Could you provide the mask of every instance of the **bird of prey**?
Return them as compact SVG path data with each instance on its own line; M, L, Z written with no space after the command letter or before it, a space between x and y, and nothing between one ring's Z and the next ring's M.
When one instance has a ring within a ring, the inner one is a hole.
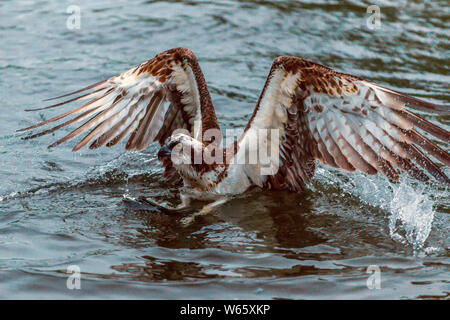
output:
M436 114L449 114L449 106L429 103L349 74L338 72L316 63L294 56L281 56L275 59L253 113L240 137L228 145L223 144L220 129L208 88L196 57L188 48L176 48L161 53L133 68L118 75L76 91L51 99L58 99L79 94L73 98L38 110L58 107L79 100L88 100L85 104L45 121L18 131L31 130L68 117L72 118L50 129L24 137L30 139L51 133L66 126L85 121L82 125L50 146L55 146L86 133L72 150L76 151L89 144L89 148L110 147L127 138L125 150L144 150L154 141L162 145L158 154L166 173L179 175L183 181L182 204L177 208L169 208L151 201L147 202L167 212L187 207L191 199L211 199L218 205L228 196L242 193L252 186L273 190L284 190L302 192L314 175L316 159L329 166L350 171L359 171L372 175L380 172L395 182L402 170L420 181L428 181L430 177L449 186L450 180L440 167L450 165L449 154L429 138L433 137L444 143L449 142L449 132L413 113L410 109ZM209 152L209 156L225 155L225 161L195 161L197 156ZM260 152L264 147L269 155L264 160L246 161L248 154ZM273 132L255 143L260 130ZM277 169L263 174L262 168L273 165ZM272 134L275 129L279 134Z

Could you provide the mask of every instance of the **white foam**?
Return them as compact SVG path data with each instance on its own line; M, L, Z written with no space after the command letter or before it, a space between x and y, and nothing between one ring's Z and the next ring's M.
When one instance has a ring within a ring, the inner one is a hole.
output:
M432 225L435 214L435 210L436 198L440 198L440 194L423 183L415 181L408 177L403 175L398 183L390 183L387 179L380 175L374 176L368 176L360 173L346 174L344 178L338 174L338 171L319 168L317 172L320 180L326 183L331 183L338 186L348 193L356 196L363 202L371 206L378 207L386 211L388 215L389 226L389 234L392 239L403 244L412 246L415 250L423 249L426 241L432 229Z
M389 228L391 237L398 242L410 244L415 249L422 249L431 231L435 212L433 207L434 202L430 197L429 190L423 185L418 184L415 188L403 180L399 184L395 186L393 192L389 205Z

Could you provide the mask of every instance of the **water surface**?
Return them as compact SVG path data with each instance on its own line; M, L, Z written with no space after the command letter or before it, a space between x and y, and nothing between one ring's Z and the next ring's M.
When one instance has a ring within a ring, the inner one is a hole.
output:
M446 0L429 3L398 1L141 1L1 1L0 9L0 298L96 298L249 299L374 298L378 299L429 298L449 299L450 250L448 191L440 185L416 183L405 177L397 184L391 184L383 178L338 172L321 166L309 191L304 194L251 190L186 228L180 225L178 217L164 217L127 208L122 201L124 195L144 195L166 203L178 203L178 189L161 178L162 169L155 156L156 145L143 152L125 152L123 145L91 151L69 152L74 144L67 143L49 151L46 147L65 133L61 132L32 141L24 141L15 130L55 115L62 109L26 114L25 108L43 106L42 99L68 92L117 74L169 48L183 46L192 49L198 57L208 83L222 128L245 127L273 61L279 54L300 56L437 103L449 104L449 8ZM67 267L77 265L82 271L81 290L66 289ZM376 2L381 10L381 29L368 29L366 8ZM69 30L66 25L69 5L78 5L81 11L80 30ZM381 271L381 290L369 290L367 267L377 265ZM449 129L450 117L424 115L428 120Z

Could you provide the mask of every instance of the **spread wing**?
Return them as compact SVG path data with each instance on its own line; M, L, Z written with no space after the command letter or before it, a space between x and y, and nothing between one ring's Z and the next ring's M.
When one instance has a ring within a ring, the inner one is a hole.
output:
M440 165L450 166L450 155L426 136L431 136L444 143L449 143L449 132L414 114L406 107L431 113L448 114L450 110L448 106L429 103L383 87L356 77L334 71L326 67L296 57L280 57L275 60L263 91L247 128L281 128L280 169L276 175L268 177L265 184L269 188L285 187L294 190L302 189L312 176L314 169L314 158L330 166L350 171L358 170L368 174L382 173L392 180L398 180L397 169L407 172L415 178L424 181L429 179L426 172L442 183L450 184L449 178L442 172ZM430 156L436 159L437 163L431 161Z
M196 58L190 50L182 48L176 48L162 53L136 67L124 72L119 75L71 93L51 99L58 99L81 93L83 94L71 99L38 110L58 107L74 101L88 100L85 104L48 120L20 130L24 131L34 129L73 115L72 118L50 129L25 137L25 139L32 139L55 131L71 124L85 121L82 125L54 143L50 147L54 146L83 134L87 133L83 138L72 150L76 151L89 143L91 150L105 145L109 148L128 136L126 150L134 149L141 150L147 148L151 142L157 141L162 145L175 129L183 128L190 131L192 136L198 136L205 130L212 128L219 128L208 90ZM194 126L196 121L199 125Z

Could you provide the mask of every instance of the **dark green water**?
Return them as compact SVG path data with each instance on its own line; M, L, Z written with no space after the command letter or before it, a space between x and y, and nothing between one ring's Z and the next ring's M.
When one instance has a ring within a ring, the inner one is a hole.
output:
M381 27L377 31L368 29L366 7L378 1L136 1L54 1L0 1L0 298L130 298L171 299L348 298L448 298L450 294L449 191L439 186L413 183L406 177L398 184L390 184L384 178L342 173L320 167L310 191L304 194L270 193L252 190L186 228L180 226L178 218L162 218L157 215L130 210L122 204L123 195L146 196L172 203L178 200L178 191L161 180L161 168L155 156L156 145L141 153L126 153L122 145L112 149L71 153L72 142L48 151L46 147L64 133L24 142L14 130L54 116L59 110L26 114L25 108L43 106L42 99L71 91L119 73L169 48L183 46L194 50L203 69L223 128L245 126L261 90L273 59L280 55L300 56L329 66L438 103L449 104L449 5L445 0L423 5L420 1L380 1ZM78 5L81 10L81 29L72 31L66 27L68 5ZM81 290L67 290L67 267L75 264L81 269ZM369 290L367 284L369 265L379 266L381 273L381 289ZM425 117L449 130L450 117Z

